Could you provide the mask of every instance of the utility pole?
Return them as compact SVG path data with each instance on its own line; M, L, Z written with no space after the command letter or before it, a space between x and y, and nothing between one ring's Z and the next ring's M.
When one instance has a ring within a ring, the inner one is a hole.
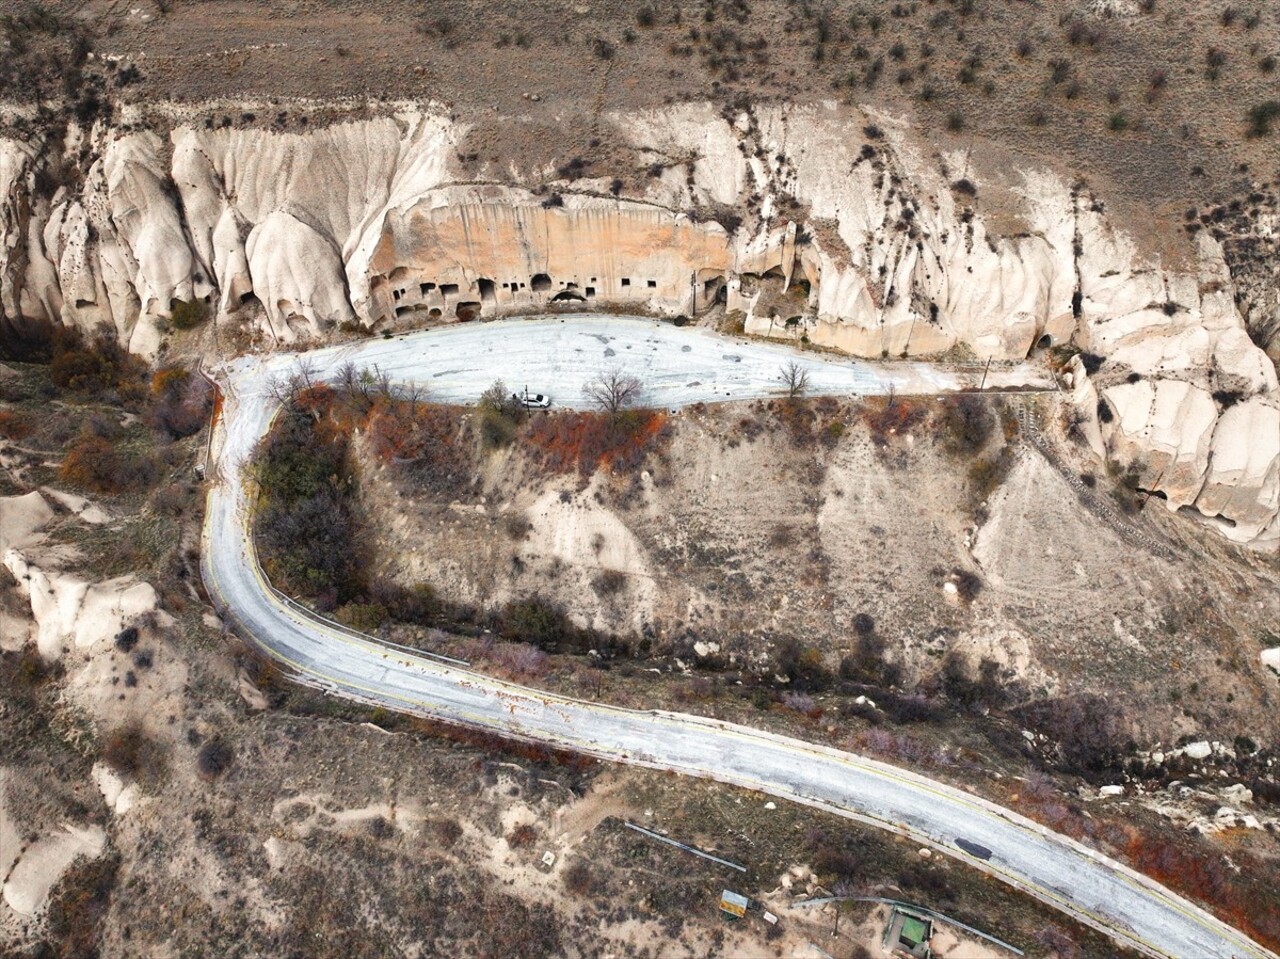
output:
M979 389L980 392L985 388L985 381L994 355L989 355L987 363L985 367Z
M696 270L691 273L691 319L696 318L697 275Z

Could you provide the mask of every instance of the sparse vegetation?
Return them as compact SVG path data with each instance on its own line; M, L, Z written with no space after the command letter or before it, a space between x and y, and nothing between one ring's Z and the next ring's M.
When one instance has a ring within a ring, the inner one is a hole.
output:
M78 959L99 955L104 921L108 914L120 864L120 855L113 851L100 858L75 862L62 877L52 893L48 909L48 947L42 954L62 959Z
M288 521L277 515L277 531L292 523L279 542L289 551L314 535L335 562L360 552L363 540L344 526L344 511L360 521L353 494L360 463L388 479L386 487L403 495L405 517L424 502L432 523L484 531L476 543L494 541L502 566L492 587L475 590L477 604L530 589L530 583L549 584L535 606L490 610L458 609L423 582L416 586L369 582L371 562L348 563L311 581L312 552L300 553L300 589L335 617L360 629L384 630L389 639L466 647L466 657L513 679L534 680L604 698L644 694L664 704L684 695L704 711L734 717L735 710L760 708L759 721L843 744L845 740L942 775L986 781L989 769L1022 780L1028 753L1012 720L1051 738L1035 759L1051 770L1088 769L1089 779L1117 777L1120 764L1129 767L1124 720L1114 734L1093 741L1095 728L1114 725L1094 706L1079 704L1077 675L1038 645L1032 654L1046 668L1068 677L1065 694L1050 701L1033 702L1024 712L1005 710L1028 693L999 673L993 661L942 654L960 635L975 631L976 612L964 604L940 602L937 586L952 576L967 598L982 601L980 614L1004 605L1000 615L1036 643L1050 628L1039 610L1062 610L1061 600L1038 592L1032 569L1012 613L1000 579L993 573L984 595L976 576L971 589L960 572L950 573L968 554L948 548L968 535L971 518L956 510L952 499L958 489L961 512L968 492L983 500L997 487L1012 461L1008 448L998 441L995 411L980 397L959 397L954 405L894 396L828 411L787 387L789 402L733 412L731 422L705 417L709 436L703 447L677 431L678 443L667 443L675 417L625 408L589 413L531 413L512 403L504 385L469 414L465 410L417 409L415 402L380 389L377 379L360 377L333 397L332 406L316 407L303 400L293 465L278 464L300 482ZM980 4L947 3L915 7L907 3L850 16L839 6L830 10L794 3L783 21L790 29L770 30L767 41L750 25L761 20L758 4L745 21L738 17L745 4L712 2L694 13L664 6L629 7L622 14L639 32L610 30L607 19L573 35L572 53L590 67L596 86L609 73L608 110L638 95L629 71L642 70L655 102L678 86L680 97L720 97L730 122L757 123L750 104L758 91L785 84L798 99L816 87L859 102L859 87L872 87L882 76L886 60L904 89L886 89L882 84L876 99L911 96L911 111L921 126L935 131L945 123L953 131L974 134L975 155L995 126L1028 118L1016 133L1020 154L1033 156L1049 145L1065 167L1115 165L1124 201L1145 200L1158 179L1160 196L1178 195L1180 172L1204 164L1201 175L1208 191L1231 179L1263 182L1271 175L1252 155L1235 156L1236 144L1215 145L1204 155L1207 123L1226 131L1245 129L1253 138L1272 136L1280 108L1248 104L1269 94L1240 91L1240 79L1258 85L1276 61L1265 49L1266 31L1257 34L1260 49L1247 52L1232 37L1241 33L1251 19L1249 6L1219 24L1234 34L1212 37L1225 57L1217 74L1206 57L1202 74L1203 43L1188 54L1191 70L1133 70L1132 64L1144 62L1143 35L1159 25L1143 20L1140 32L1125 25L1065 19L1060 27L990 37L991 24L1001 19ZM464 832L443 798L439 818L423 823L420 837L432 874L405 871L396 855L400 825L382 817L347 837L315 832L289 857L284 873L260 873L272 896L280 883L298 883L300 914L288 917L281 935L324 944L349 956L393 951L344 895L367 909L366 899L359 898L380 880L397 890L415 890L404 915L405 928L431 929L437 943L457 932L458 915L485 929L509 929L514 941L494 935L491 942L464 942L458 952L535 954L541 945L554 955L578 939L572 930L557 930L549 906L527 911L510 897L478 889L449 871L435 846L462 862L470 855L477 824L469 819ZM683 643L677 652L696 674L683 679L638 674L649 665L584 656L599 640L574 627L575 611L559 601L573 588L584 594L584 605L628 611L636 595L649 588L647 578L587 564L586 571L541 565L526 540L530 528L521 510L527 499L508 512L510 486L492 488L491 474L507 459L520 468L517 481L534 490L549 472L579 476L554 478L574 495L573 508L607 509L627 521L629 510L661 511L677 499L653 494L665 478L687 499L719 497L713 521L662 527L661 517L649 517L662 536L635 526L661 592L663 571L715 569L715 578L698 579L699 610L697 622L656 622L654 635L643 640L655 668L667 669L672 654L666 643ZM73 419L69 428L53 406L25 405L0 412L0 434L35 450L57 450L51 461L66 454L61 479L82 491L136 493L134 464L170 475L151 496L133 498L148 509L145 523L133 523L117 537L122 545L140 534L132 528L152 524L177 540L175 520L190 516L199 495L171 475L190 463L158 458L141 426L122 426L117 417L100 413L100 420L83 428ZM135 371L126 359L101 349L87 336L82 344L58 346L58 388L63 396L122 403L163 438L192 437L208 419L204 382L181 370ZM1091 828L1088 840L1106 847L1116 844L1143 868L1197 893L1236 904L1245 923L1266 924L1271 917L1246 906L1273 900L1255 893L1244 883L1255 871L1266 875L1266 863L1254 862L1246 848L1232 849L1231 863L1243 870L1243 879L1229 870L1215 846L1154 836L1119 844L1097 824L1096 805L1087 819L1060 789L1046 790L1036 809L1055 824ZM274 740L300 753L308 740L333 738L349 748L354 730L325 729L325 737L306 734L314 729L302 714L267 714L263 727L270 735L243 745L238 730L234 739L192 740L192 748L173 755L189 771L191 762L205 779L218 779L218 785L198 787L210 805L182 809L182 828L198 833L203 855L232 862L240 838L226 823L244 822L232 814L250 806L213 806L211 797L225 793L242 801L244 770L215 761L208 770L206 751L235 740L243 763L287 763L284 753L272 753ZM832 876L870 883L884 878L924 897L953 898L972 905L959 871L934 862L888 869L889 845L847 838L845 830L808 835L787 820L788 853L808 858L829 883ZM563 872L565 889L582 897L583 910L591 910L591 900L606 900L618 911L638 902L654 917L675 916L692 927L691 898L669 909L663 886L671 885L668 873L650 868L653 860L637 858L641 868L633 870L641 890L633 900L614 885L613 865L587 863L585 850ZM1111 554L1112 566L1096 567L1092 537L1072 535L1072 526L1045 526L1044 512L1027 505L1026 527L1051 545L1066 542L1090 582L1101 577L1121 592L1130 577L1159 585L1139 556ZM85 937L68 931L106 913L112 882L65 880L66 889L78 889L65 903L57 895L49 916L62 937L53 948L67 955L91 955L97 946L94 936ZM61 56L72 26L55 16L56 24L15 12L14 18L28 19L0 74L36 67L50 76L64 71L73 58ZM570 182L588 176L618 197L625 184L610 177L609 152L619 148L607 142L592 154L574 128L590 126L571 110L564 115L563 140L553 139L558 154L545 168ZM426 69L428 84L471 82L471 61L494 59L481 17L455 24L446 17L423 19L423 32L452 48L472 43L481 57L457 55L442 69L433 61ZM778 460L780 496L767 489L770 515L762 522L734 527L737 517L759 507L745 507L732 490L732 471L751 461L745 457L754 442L760 454ZM1077 620L1061 632L1071 643L1083 650L1091 642L1106 644L1107 653L1082 671L1080 681L1108 690L1100 698L1114 698L1113 658L1127 671L1138 654L1118 651L1111 634L1112 608L1089 612L1102 627L1097 635ZM1177 680L1179 729L1223 724L1222 741L1229 743L1237 720L1227 700L1211 718L1202 705L1214 687L1208 678L1188 675ZM941 555L935 573L912 565L918 540L900 542L903 526L893 514L933 508L935 496L951 510L935 535ZM2 687L51 700L60 688L57 666L46 666L36 655L4 654ZM161 670L148 673L134 654L161 650L152 627L145 627L145 650L135 627L126 628L109 654L120 665L117 693L153 682ZM206 904L174 900L148 884L147 870L130 865L130 904L141 911L148 898L183 916L184 926L203 932L209 913ZM345 83L360 84L380 58L370 56L359 28L337 48ZM1242 221L1267 208L1261 201L1215 218L1214 202L1226 207L1230 197L1195 201L1205 210L1202 224L1197 214L1187 226L1216 234L1230 231L1233 215ZM45 201L58 190L76 188L81 175L74 164L48 162L33 171ZM122 70L110 79L127 96L151 96L179 68L148 72L147 76ZM297 862L314 863L326 859L346 866L353 842L371 868L355 884L308 864L306 873L297 871ZM1176 655L1187 669L1187 657L1170 626L1152 644L1123 610L1115 614L1152 649L1152 656L1170 663ZM1206 660L1220 654L1222 640L1204 631L1217 628L1220 610L1205 606L1206 627L1179 625ZM869 124L866 162L885 180L885 190L895 189L883 132ZM95 118L111 107L90 81L78 86L66 114ZM264 661L244 669L278 704L283 686L278 669ZM707 473L716 478L689 485L678 471L689 447L706 455ZM953 178L963 169L953 165L947 175L959 207L976 195L974 180ZM506 157L477 140L474 169L500 170ZM497 33L495 45L518 62L528 34ZM926 484L914 484L911 470L944 463L938 451L965 459L950 469L937 468ZM577 96L571 77L543 96L558 111ZM1091 950L1065 936L1035 940L1045 953ZM849 635L815 635L814 623L849 622L851 609L869 606L852 620ZM30 710L8 710L4 715L6 766L16 749L28 749L9 734L16 715ZM866 456L851 476L846 456L855 455L869 432L881 456ZM393 715L375 720L419 736L439 734ZM705 204L700 215L718 220L732 233L736 213ZM1213 397L1223 409L1244 398L1226 379ZM725 646L695 661L686 648L695 638ZM195 931L168 947L184 954L193 949L218 950L217 941L191 946ZM178 619L177 631L195 632L199 604ZM266 84L252 59L241 68L245 84ZM134 922L129 947L144 951L146 925ZM787 865L765 860L763 846L752 848L752 869ZM1191 121L1181 105L1188 98L1204 99L1204 110ZM758 669L741 665L773 643L775 652ZM1046 64L1062 56L1063 77L1046 83ZM983 205L1001 203L1003 187L984 186ZM1100 385L1109 387L1125 376L1126 369L1108 367ZM36 77L49 91L46 110L57 111L60 89ZM755 832L738 815L736 828L765 844L767 830ZM488 770L491 757L461 752L477 770ZM519 640L525 627L548 643L547 650ZM377 902L380 915L393 916L397 893ZM149 822L142 834L167 848L176 838L150 831ZM643 178L652 157L642 157L626 176ZM376 738L378 755L395 753L389 742L406 736ZM1103 358L1081 354L1086 370L1098 374ZM501 83L475 86L500 103ZM33 476L40 483L52 481L52 471L36 464ZM60 507L56 526L61 536L73 525ZM519 789L536 788L534 776L513 776ZM338 715L339 705L314 706L317 716ZM1189 572L1178 586L1194 593L1199 587ZM435 627L448 626L466 635L440 638ZM566 202L559 193L543 194L549 208ZM1104 401L1096 414L1106 423L1115 415ZM292 823L272 817L271 826L283 835ZM1140 499L1122 486L1116 491L1131 506ZM175 309L174 328L200 327L206 316L186 327ZM201 694L198 668L192 670L195 701ZM1073 476L1083 464L1070 452L1068 466ZM512 841L512 847L541 852L530 842ZM1212 26L1217 10L1196 12ZM1234 169L1244 158L1254 164L1253 172ZM483 636L482 629L492 627L507 640ZM419 566L409 566L405 576L427 576ZM829 717L820 727L808 725L809 716ZM1265 784L1254 789L1260 805L1266 801ZM487 514L469 512L484 497ZM487 784L465 782L480 797ZM998 531L979 522L984 540ZM554 42L541 41L540 54L550 54ZM184 350L194 336L172 338ZM1137 487L1137 472L1118 479ZM505 451L485 461L477 451ZM1154 0L1141 0L1143 12L1152 13ZM278 943L253 944L269 954ZM331 39L315 47L322 52L334 49ZM426 739L415 740L419 752L428 753ZM189 12L175 5L174 22ZM1241 686L1232 690L1242 701L1248 693ZM641 483L641 465L654 475ZM289 65L281 60L280 76L289 76ZM774 633L758 625L785 624ZM843 517L854 517L849 530L840 525ZM1258 594L1241 582L1241 595ZM895 499L885 489L909 491ZM555 35L555 23L537 35ZM1152 305L1170 314L1171 303ZM603 34L594 42L589 37L591 28ZM679 163L667 167L675 181ZM854 705L855 693L870 701ZM1242 148L1261 151L1266 142ZM1134 702L1142 703L1144 693L1135 691ZM929 602L918 583L927 582ZM357 781L363 768L352 763ZM744 104L734 99L748 89ZM1141 684L1143 672L1132 672Z

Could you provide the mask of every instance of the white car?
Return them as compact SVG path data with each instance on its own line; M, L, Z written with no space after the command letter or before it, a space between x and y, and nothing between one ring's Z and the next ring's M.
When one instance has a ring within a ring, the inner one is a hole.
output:
M550 397L541 393L531 394L527 389L522 393L513 393L512 396L514 401L527 409L543 408L549 408L551 404Z

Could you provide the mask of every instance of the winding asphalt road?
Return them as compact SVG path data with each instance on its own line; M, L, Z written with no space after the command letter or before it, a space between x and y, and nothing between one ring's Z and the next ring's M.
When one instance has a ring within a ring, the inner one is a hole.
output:
M211 477L202 558L205 583L216 606L237 631L293 670L298 680L359 701L619 761L720 780L826 810L899 833L989 873L1147 955L1193 959L1275 956L1195 905L1109 858L999 806L909 771L837 750L715 720L658 711L642 712L574 700L505 682L351 633L288 602L266 582L254 552L243 466L278 409L270 386L296 366L298 358L279 354L235 361L218 371L225 402L215 435L216 473ZM781 389L780 368L793 358L809 371L810 394L936 393L971 385L981 372L956 372L924 364L897 363L879 367L627 318L565 317L468 325L312 351L304 357L319 378L331 377L344 362L378 367L397 381L429 385L432 400L470 403L499 375L513 388L549 393L558 405L583 406L581 385L615 364L645 381L648 405L676 407L698 402L777 395ZM1033 369L993 371L987 387L1052 385Z

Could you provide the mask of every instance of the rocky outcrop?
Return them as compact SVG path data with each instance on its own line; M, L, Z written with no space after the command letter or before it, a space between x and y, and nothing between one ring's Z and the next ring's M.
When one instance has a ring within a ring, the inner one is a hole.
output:
M61 659L67 643L79 650L88 649L113 637L132 621L158 608L159 596L151 585L126 576L90 584L74 575L39 568L31 563L16 549L10 549L1 557L5 566L17 581L19 591L30 600L34 623L34 641L42 657L49 661Z
M523 191L494 187L452 187L435 190L407 208L389 212L369 262L367 294L355 301L362 315L381 322L425 310L430 317L460 318L498 310L537 308L551 301L573 304L614 303L665 313L692 312L692 297L697 293L705 303L707 283L724 278L732 264L729 238L719 223L699 224L653 204L588 196L561 197L554 206Z
M300 133L222 128L198 121L69 132L57 145L0 137L0 322L9 337L52 323L92 330L105 324L133 351L153 358L165 348L171 310L180 302L205 301L216 326L249 327L278 345L320 341L340 329L378 331L427 320L454 321L563 303L689 315L720 307L741 312L747 332L809 341L865 356L933 355L955 349L980 358L1011 359L1053 345L1072 344L1105 360L1095 388L1076 387L1094 441L1175 507L1213 517L1237 541L1277 540L1275 447L1276 368L1250 340L1234 302L1232 280L1216 242L1201 233L1194 269L1175 271L1142 256L1088 193L1043 170L1004 171L988 183L965 156L929 153L897 120L832 104L722 113L709 105L689 104L654 112L601 118L642 155L658 158L642 185L621 192L606 169L599 179L567 179L534 188L550 171L516 169L461 175L455 159L468 129L440 111L402 110ZM49 189L48 164L63 148L88 158L82 177Z

